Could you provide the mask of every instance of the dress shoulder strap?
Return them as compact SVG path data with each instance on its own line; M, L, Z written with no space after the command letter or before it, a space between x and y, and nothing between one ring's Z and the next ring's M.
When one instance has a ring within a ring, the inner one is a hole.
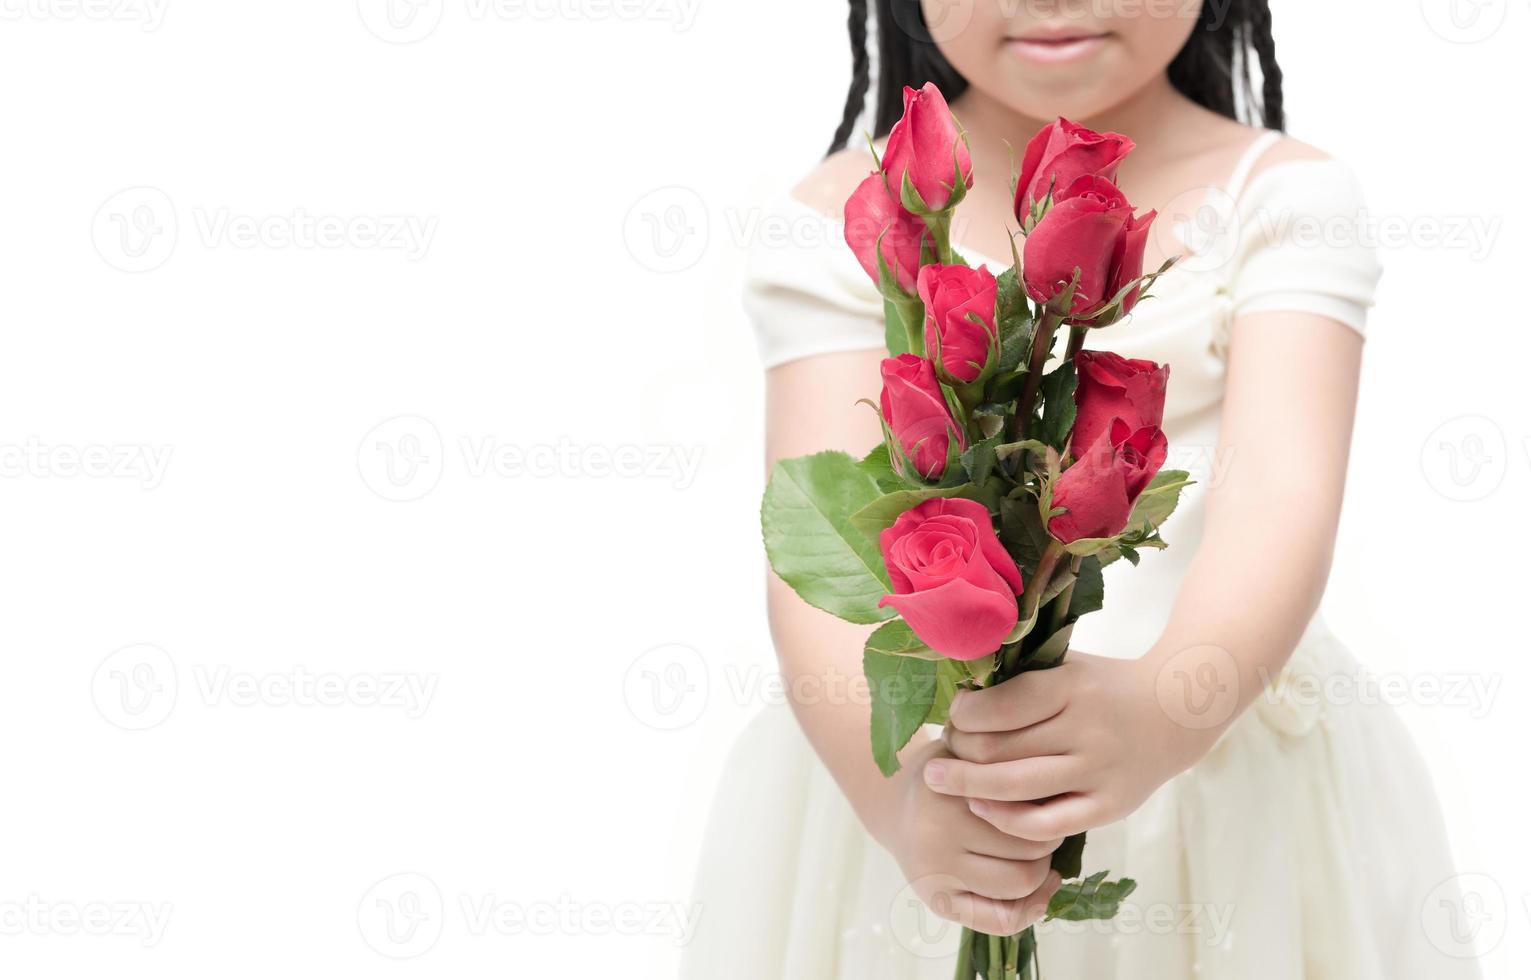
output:
M1236 200L1240 197L1256 165L1265 153L1282 140L1283 134L1277 131L1268 130L1263 132L1254 139L1242 155L1228 181L1225 191L1229 198Z

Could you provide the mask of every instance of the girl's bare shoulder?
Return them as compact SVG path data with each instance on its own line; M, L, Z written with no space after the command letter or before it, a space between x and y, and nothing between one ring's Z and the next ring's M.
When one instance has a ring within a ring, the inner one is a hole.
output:
M876 163L870 152L865 149L850 148L835 152L824 159L792 189L791 195L803 203L828 216L838 219L842 217L845 201L862 181L876 169Z

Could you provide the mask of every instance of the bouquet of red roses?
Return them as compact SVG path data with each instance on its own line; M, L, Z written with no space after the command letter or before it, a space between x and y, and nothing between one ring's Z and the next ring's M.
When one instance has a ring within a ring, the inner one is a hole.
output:
M886 776L899 770L897 754L923 724L944 724L954 694L1062 663L1077 619L1103 606L1102 566L1165 544L1158 530L1175 508L1187 473L1162 470L1168 447L1160 426L1169 367L1084 348L1090 331L1121 321L1171 263L1146 276L1142 267L1153 212L1139 217L1113 181L1133 143L1122 135L1096 133L1059 118L1030 141L1015 186L1015 215L1024 244L1002 275L969 266L951 245L952 214L974 180L966 139L934 84L904 91L905 109L877 166L846 203L845 238L885 299L887 347L878 405L885 441L860 461L838 451L781 461L774 469L761 506L765 545L775 572L810 603L852 623L881 624L865 643L864 668L872 698L871 752ZM1067 839L1051 859L1065 883L1049 903L1049 919L1112 919L1135 883L1081 875L1084 834ZM1008 980L1034 976L1036 934L1031 927L1008 937L963 931L957 980ZM1056 339L1065 335L1066 352L1051 366Z

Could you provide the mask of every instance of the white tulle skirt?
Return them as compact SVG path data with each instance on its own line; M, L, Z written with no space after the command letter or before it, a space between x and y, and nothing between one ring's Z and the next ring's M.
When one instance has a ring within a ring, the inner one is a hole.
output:
M1459 916L1458 884L1429 777L1407 734L1389 706L1332 703L1290 693L1262 695L1202 761L1163 787L1127 820L1090 832L1085 871L1103 869L1138 880L1137 890L1114 923L1048 923L1039 927L1040 972L1048 980L1195 978L1199 980L1456 980L1480 976ZM711 817L695 895L703 913L682 974L690 980L950 980L959 929L922 910L892 858L867 835L784 706L767 709L743 735L732 756ZM1357 676L1353 657L1320 625L1314 625L1287 667L1288 674Z

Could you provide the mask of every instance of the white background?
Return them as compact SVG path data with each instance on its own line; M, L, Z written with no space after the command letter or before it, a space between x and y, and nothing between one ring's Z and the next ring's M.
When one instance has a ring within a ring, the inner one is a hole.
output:
M759 205L810 168L837 123L848 69L842 4L813 0L567 0L486 6L478 0L425 0L410 20L386 20L386 0L233 4L199 0L0 0L0 175L0 611L0 731L7 749L0 837L0 971L9 976L671 976L707 806L731 740L772 693L755 508L761 477L760 368L737 299L743 249L761 232ZM1379 673L1426 682L1467 676L1496 686L1493 701L1450 704L1417 692L1400 706L1434 771L1460 864L1483 894L1490 977L1521 976L1531 957L1531 848L1524 830L1531 646L1522 630L1531 453L1524 284L1530 251L1522 124L1531 5L1493 0L1454 27L1447 0L1277 1L1277 31L1293 133L1350 161L1366 178L1374 212L1410 230L1383 255L1389 269L1374 316L1348 510L1326 611L1334 627ZM1493 233L1442 243L1431 229L1465 219L1494 221ZM657 710L650 674L684 697Z

